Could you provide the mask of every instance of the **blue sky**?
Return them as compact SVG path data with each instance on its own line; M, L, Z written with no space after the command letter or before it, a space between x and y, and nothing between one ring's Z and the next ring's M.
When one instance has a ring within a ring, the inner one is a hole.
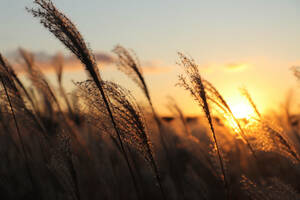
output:
M179 49L208 59L216 57L220 59L228 57L237 57L262 53L275 55L274 53L292 57L299 46L300 36L300 1L267 0L263 1L259 0L243 1L238 0L218 1L214 0L210 1L155 0L151 1L131 0L108 1L90 0L54 0L58 8L64 11L77 25L93 49L110 51L114 45L119 43L137 50L141 56L151 58L161 56L165 59L173 60L175 52ZM1 30L0 34L2 51L13 50L19 46L23 46L38 51L42 50L52 52L62 48L57 41L50 37L48 32L41 27L25 10L25 6L32 6L32 0L17 1L13 0L2 0L2 9L0 13Z
M251 0L246 1L238 0L212 0L208 1L194 0L153 0L149 1L141 0L112 0L108 1L92 0L53 0L57 7L72 19L94 51L110 52L117 43L135 50L141 60L148 61L158 61L163 66L175 66L173 71L168 74L147 75L148 83L153 85L153 96L159 101L162 92L158 90L176 92L180 90L173 89L179 71L174 62L179 61L175 52L180 51L193 57L202 68L204 77L214 83L225 95L231 97L239 86L246 85L263 104L263 99L273 99L279 89L282 94L290 88L295 86L295 82L288 68L293 65L300 65L300 0ZM1 4L0 21L1 26L0 35L0 52L5 53L13 51L19 47L23 47L35 52L43 51L50 54L59 51L66 52L65 48L32 17L25 10L25 6L32 7L32 0L2 0ZM237 66L246 66L244 70L230 71L228 65ZM164 84L163 88L160 82Z

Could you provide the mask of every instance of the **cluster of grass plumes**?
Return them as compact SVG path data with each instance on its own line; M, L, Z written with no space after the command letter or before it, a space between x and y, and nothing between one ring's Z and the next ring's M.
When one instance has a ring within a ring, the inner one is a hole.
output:
M52 85L40 69L32 53L20 48L23 66L27 73L28 84L24 84L6 59L0 54L0 154L1 158L0 173L0 195L1 199L119 199L254 199L299 199L300 188L299 179L300 175L299 116L290 114L289 108L285 109L281 122L286 122L283 127L276 120L261 114L247 90L242 91L256 113L253 118L246 120L236 119L225 100L215 87L202 77L195 61L179 53L180 62L185 72L180 77L179 84L188 90L203 111L204 115L193 121L188 120L179 104L170 97L168 105L175 120L167 122L156 112L139 62L135 55L119 45L113 51L118 57L118 66L124 72L142 89L152 113L146 113L127 89L113 82L103 80L92 52L87 46L83 38L72 22L54 6L50 0L35 0L37 8L27 10L41 20L42 24L80 60L88 73L90 79L80 82L74 82L76 89L69 93L63 85L63 58L58 55L53 60L53 66L56 70L57 88Z

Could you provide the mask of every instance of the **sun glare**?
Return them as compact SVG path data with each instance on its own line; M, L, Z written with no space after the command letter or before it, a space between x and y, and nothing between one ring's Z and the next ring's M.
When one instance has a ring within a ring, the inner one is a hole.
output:
M242 103L238 103L240 104L236 104L231 106L230 107L232 111L234 116L239 119L245 118L248 119L254 114L254 112L250 105Z

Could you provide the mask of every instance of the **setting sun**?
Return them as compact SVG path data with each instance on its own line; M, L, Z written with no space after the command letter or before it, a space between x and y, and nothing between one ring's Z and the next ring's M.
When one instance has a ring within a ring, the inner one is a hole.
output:
M254 112L250 105L243 103L239 103L231 106L230 107L235 117L239 119L244 118L248 119L249 118L254 114Z

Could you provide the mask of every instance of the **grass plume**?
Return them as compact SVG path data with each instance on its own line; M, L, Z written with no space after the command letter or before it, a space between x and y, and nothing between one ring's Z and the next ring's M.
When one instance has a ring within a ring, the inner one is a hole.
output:
M50 32L54 34L56 38L60 40L70 51L74 53L81 62L85 65L86 69L93 80L97 86L100 92L104 102L114 128L117 134L117 137L121 147L123 154L125 158L131 175L136 189L138 191L136 182L134 178L133 172L128 159L119 130L118 129L110 107L109 102L107 98L103 87L101 83L101 79L100 75L95 58L91 51L87 46L83 38L80 33L77 29L75 25L62 13L58 10L50 0L35 0L34 2L40 7L36 9L27 9L33 16L41 19L40 21Z
M180 60L181 64L183 67L187 76L187 78L182 75L179 76L179 82L178 84L183 87L188 91L189 91L193 98L198 102L205 114L209 124L213 137L217 152L222 172L224 180L224 184L226 192L228 196L227 197L229 200L230 192L230 191L226 173L225 172L223 159L221 155L221 152L215 132L209 107L207 100L206 91L202 81L202 77L201 77L199 72L198 67L194 61L194 60L190 59L183 54L182 53L178 53Z

